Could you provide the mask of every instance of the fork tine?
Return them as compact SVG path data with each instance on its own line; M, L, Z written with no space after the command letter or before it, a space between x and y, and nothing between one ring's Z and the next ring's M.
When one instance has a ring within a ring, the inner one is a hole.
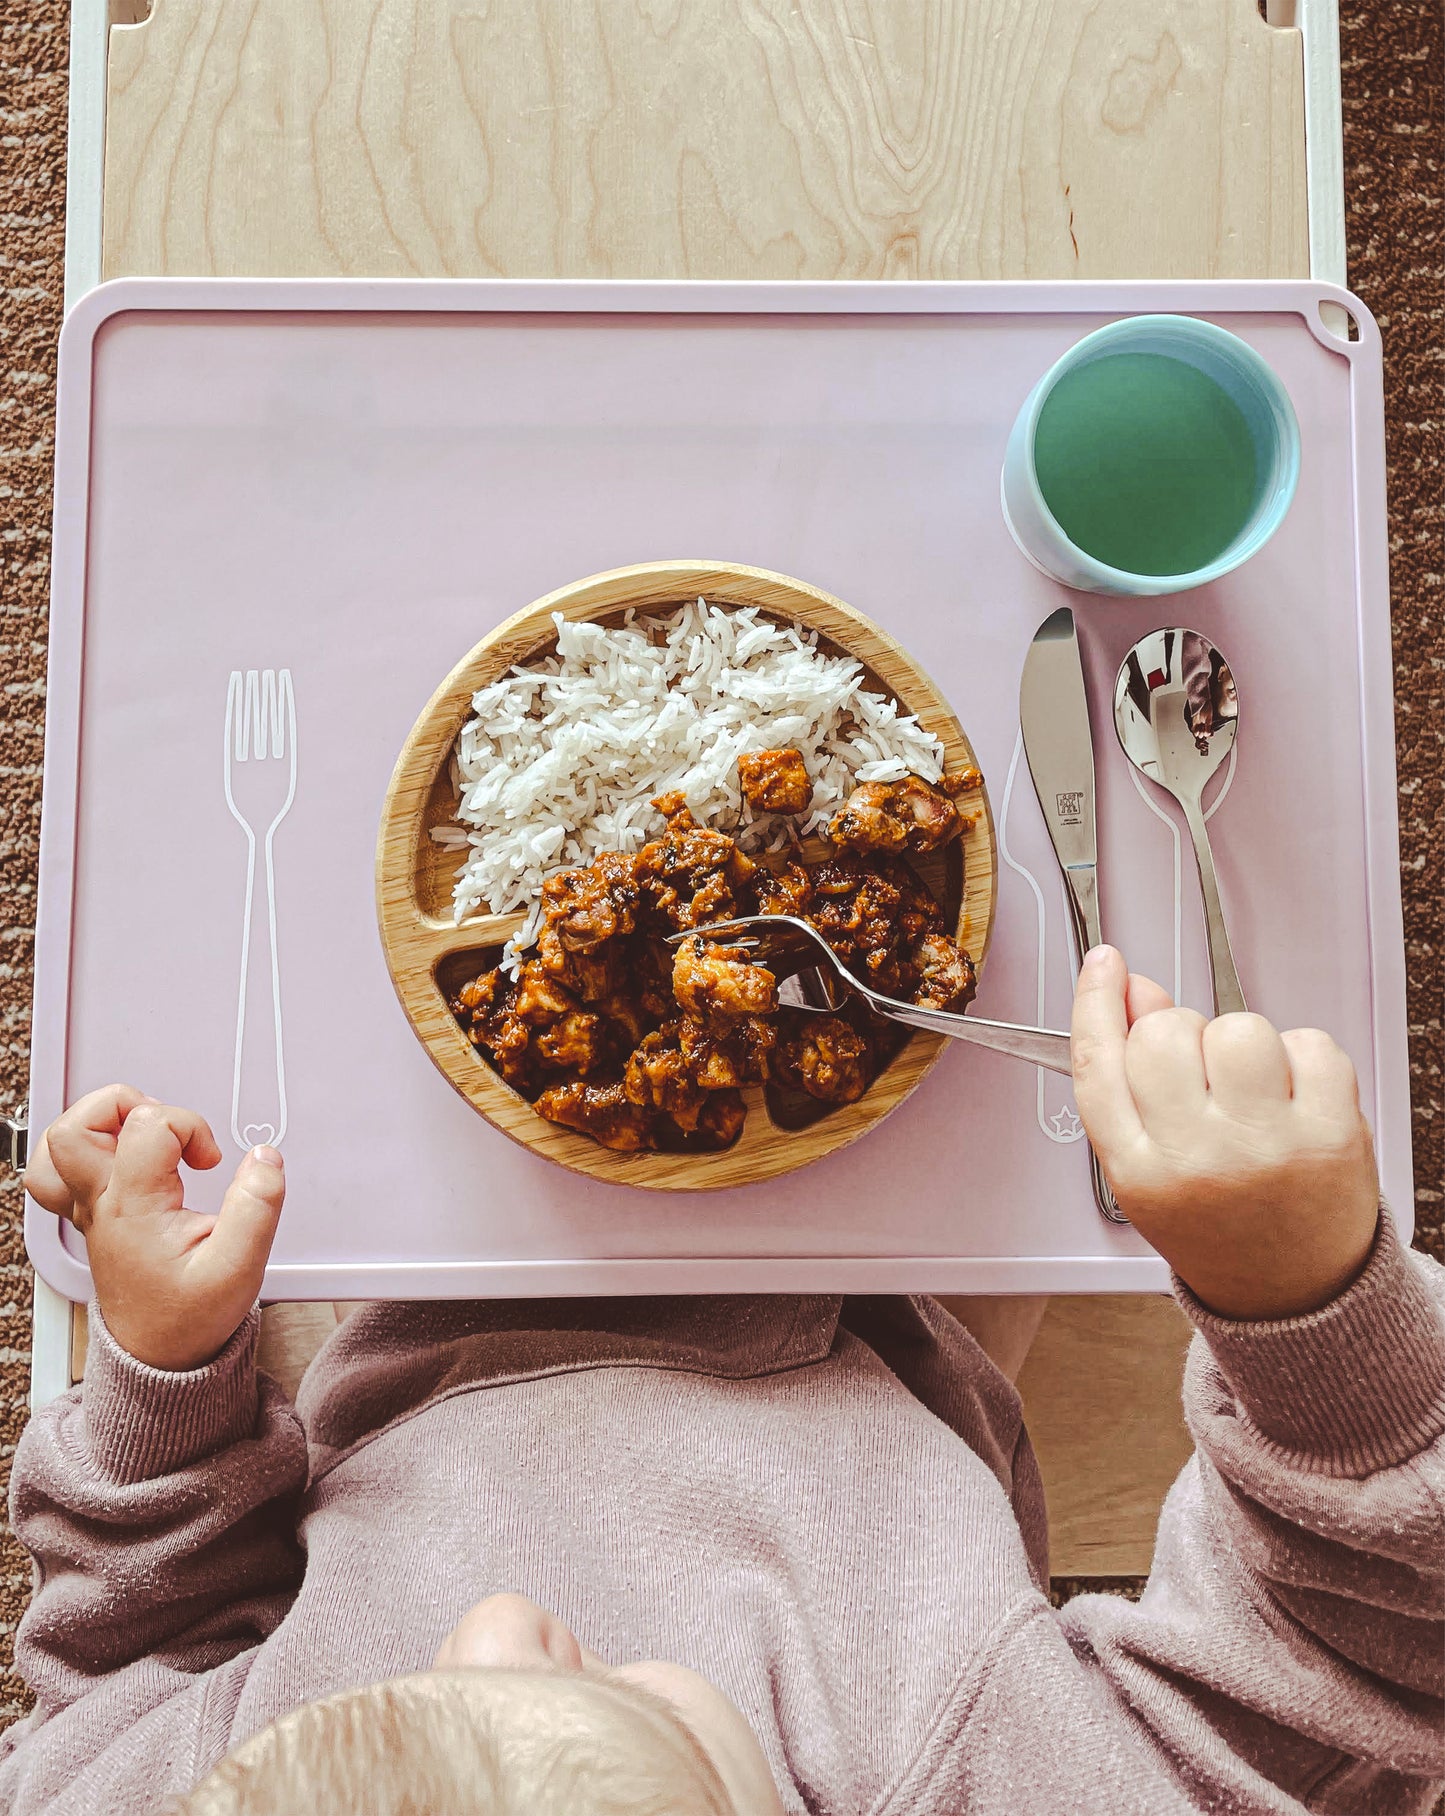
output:
M228 755L237 762L287 757L294 739L295 714L293 685L289 668L260 670L232 671L229 679L226 713Z
M836 978L819 967L807 967L783 980L779 987L779 1000L783 1005L799 1009L812 1014L831 1014L837 1011L846 994L839 986Z
M282 754L280 719L275 670L267 669L260 673L260 709L258 749L258 756L278 757Z
M837 969L837 961L823 936L806 923L796 921L790 916L756 915L739 917L694 930L726 949L749 953L754 959L772 965L779 960L785 963L810 950L818 952L821 970ZM689 936L685 933L669 936L669 944Z
M754 915L713 923L669 937L669 943L677 943L695 933L715 943L746 950L776 951L780 945L806 943L808 933L792 925L784 916Z
M229 677L225 716L225 740L224 745L227 762L245 760L245 718L243 708L243 677L241 671L232 671Z
M740 924L736 921L707 924L696 928L689 928L666 936L666 944L677 945L692 937L702 936L715 943L743 946L752 946L761 943L745 933L731 931Z
M274 741L274 755L284 758L288 755L295 738L295 704L291 672L288 667L277 670L277 688L276 729Z
M244 761L264 756L266 747L266 728L259 670L250 669L245 672L243 719L243 737L238 752L239 760Z

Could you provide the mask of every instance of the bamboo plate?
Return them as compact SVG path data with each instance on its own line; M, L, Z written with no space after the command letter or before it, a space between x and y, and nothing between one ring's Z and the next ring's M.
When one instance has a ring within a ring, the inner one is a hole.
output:
M474 1051L446 1005L467 955L497 949L521 924L521 914L451 920L451 891L459 856L432 840L429 829L454 817L451 755L475 692L503 676L513 665L544 656L554 643L553 613L572 619L617 619L627 610L662 610L700 596L715 604L756 606L775 618L806 627L861 662L873 687L896 698L944 743L948 771L976 765L967 737L929 677L878 626L834 597L774 572L730 564L677 561L620 568L577 582L539 600L497 627L454 668L426 706L403 747L384 801L377 851L378 917L383 948L397 995L424 1048L453 1087L506 1135L549 1160L592 1177L659 1191L720 1189L779 1176L844 1146L878 1123L916 1088L942 1051L944 1037L914 1033L858 1103L839 1107L803 1129L787 1129L770 1119L760 1085L746 1089L747 1120L737 1144L723 1152L621 1154L602 1148L585 1136L546 1121ZM981 968L991 931L998 883L994 826L985 789L968 795L972 822L963 835L957 938Z

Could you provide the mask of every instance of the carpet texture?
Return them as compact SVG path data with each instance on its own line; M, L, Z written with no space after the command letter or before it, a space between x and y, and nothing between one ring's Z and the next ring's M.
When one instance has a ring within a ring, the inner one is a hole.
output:
M1445 508L1445 382L1445 195L1442 191L1442 21L1440 9L1410 0L1343 0L1342 52L1350 282L1379 318L1385 341L1400 812L1408 969L1418 1243L1445 1261L1445 1117L1442 1113L1442 905L1445 901L1445 710L1445 555L1440 544ZM67 0L16 0L0 24L0 624L0 1113L23 1103L27 1081L34 887L38 843L56 340L62 306ZM5 1479L27 1408L30 1282L24 1255L19 1184L7 1174L0 1183L0 1482ZM10 1665L13 1631L29 1591L28 1563L8 1532L0 1528L0 1727L23 1711L27 1698ZM1055 1592L1068 1594L1083 1584L1059 1581ZM1134 1585L1114 1579L1107 1586L1127 1593Z
M55 349L62 311L68 6L65 0L22 0L0 12L0 1113L12 1113L27 1092L35 881L38 852L54 421ZM31 1284L22 1235L22 1193L8 1168L0 1176L0 1480L8 1485L10 1459L27 1414ZM11 1665L13 1633L31 1588L28 1561L5 1526L0 1526L0 1726L22 1713L29 1700Z

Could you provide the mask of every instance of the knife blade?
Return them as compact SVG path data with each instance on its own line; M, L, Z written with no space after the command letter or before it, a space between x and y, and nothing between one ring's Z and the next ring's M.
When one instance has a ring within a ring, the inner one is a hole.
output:
M1067 885L1083 950L1101 941L1098 900L1094 762L1091 722L1073 613L1067 605L1054 612L1037 631L1026 656L1020 687L1020 718L1025 754L1047 828Z
M1078 956L1102 941L1097 875L1097 843L1092 726L1073 612L1065 605L1049 616L1036 632L1027 655L1020 684L1020 721L1025 755L1051 841L1067 887ZM1091 1147L1091 1174L1098 1208L1111 1222L1127 1222L1114 1200Z

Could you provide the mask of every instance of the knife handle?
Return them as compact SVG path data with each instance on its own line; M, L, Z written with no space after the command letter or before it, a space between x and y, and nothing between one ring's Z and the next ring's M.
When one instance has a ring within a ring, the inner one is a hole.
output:
M1096 870L1092 866L1068 867L1064 873L1069 889L1074 912L1074 933L1080 962L1086 951L1102 942Z
M1128 1226L1130 1220L1119 1208L1102 1170L1097 1154L1090 1143L1089 1152L1091 1179L1098 1209L1106 1219L1116 1224Z
M1073 909L1072 929L1080 963L1086 951L1102 943L1096 872L1093 867L1066 868L1065 873ZM1092 1187L1099 1212L1110 1222L1127 1226L1129 1221L1119 1208L1101 1168L1097 1155L1090 1143L1089 1154Z

